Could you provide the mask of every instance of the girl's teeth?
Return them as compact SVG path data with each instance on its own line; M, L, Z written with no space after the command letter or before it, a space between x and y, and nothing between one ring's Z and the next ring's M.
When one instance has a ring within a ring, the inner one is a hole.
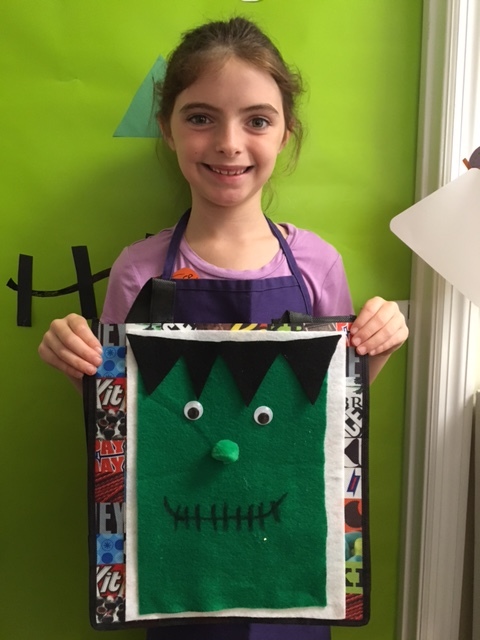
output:
M213 171L222 175L229 176L242 175L245 171L245 169L238 170L234 171L230 171L217 169L213 167L210 167L212 171Z

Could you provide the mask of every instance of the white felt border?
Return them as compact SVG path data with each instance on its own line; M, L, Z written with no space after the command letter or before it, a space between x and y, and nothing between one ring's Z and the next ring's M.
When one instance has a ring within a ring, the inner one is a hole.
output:
M345 371L346 345L343 333L331 361L327 402L327 411L330 415L325 438L326 461L325 470L325 481L330 490L326 496L326 505L328 526L327 543L327 606L280 609L261 609L239 608L208 612L190 612L140 615L138 608L137 541L136 460L136 429L137 365L127 341L127 413L126 498L129 510L125 510L126 554L126 621L205 617L295 618L328 619L344 619L346 614L345 597L344 520L344 469ZM296 332L288 331L274 331L177 330L168 332L168 339L212 341L230 340L235 341L275 341L306 340L323 336L339 335L337 332L315 331ZM126 325L126 332L139 335L165 337L165 331L140 328L136 325Z

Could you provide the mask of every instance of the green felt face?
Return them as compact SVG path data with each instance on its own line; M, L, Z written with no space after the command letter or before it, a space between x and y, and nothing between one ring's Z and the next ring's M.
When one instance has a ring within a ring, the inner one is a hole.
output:
M315 404L311 404L284 357L278 355L248 407L221 356L216 359L200 397L195 396L184 360L180 359L154 391L148 396L139 375L137 407L137 482L139 608L141 614L215 611L240 607L281 609L293 607L326 606L326 538L327 528L324 481L327 375Z

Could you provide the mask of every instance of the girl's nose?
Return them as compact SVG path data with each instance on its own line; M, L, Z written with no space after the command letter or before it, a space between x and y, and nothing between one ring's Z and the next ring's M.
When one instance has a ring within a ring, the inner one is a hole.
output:
M239 457L239 448L238 444L230 440L219 440L212 449L211 454L214 459L224 463L225 464L230 464L237 461Z
M222 153L227 157L233 157L241 152L241 133L235 125L231 124L221 128L218 134L216 147L218 151Z

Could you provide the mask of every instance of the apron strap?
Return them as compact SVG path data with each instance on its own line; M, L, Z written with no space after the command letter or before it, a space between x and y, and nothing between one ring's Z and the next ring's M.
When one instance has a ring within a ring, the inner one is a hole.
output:
M305 309L307 310L307 315L312 315L313 311L311 300L303 277L291 250L286 240L276 225L268 218L266 218L272 232L278 241L283 251L292 274L296 279L303 297L305 305Z
M174 263L179 247L187 225L190 215L191 209L188 209L182 216L175 227L169 245L161 277L166 280L171 280L173 271Z

